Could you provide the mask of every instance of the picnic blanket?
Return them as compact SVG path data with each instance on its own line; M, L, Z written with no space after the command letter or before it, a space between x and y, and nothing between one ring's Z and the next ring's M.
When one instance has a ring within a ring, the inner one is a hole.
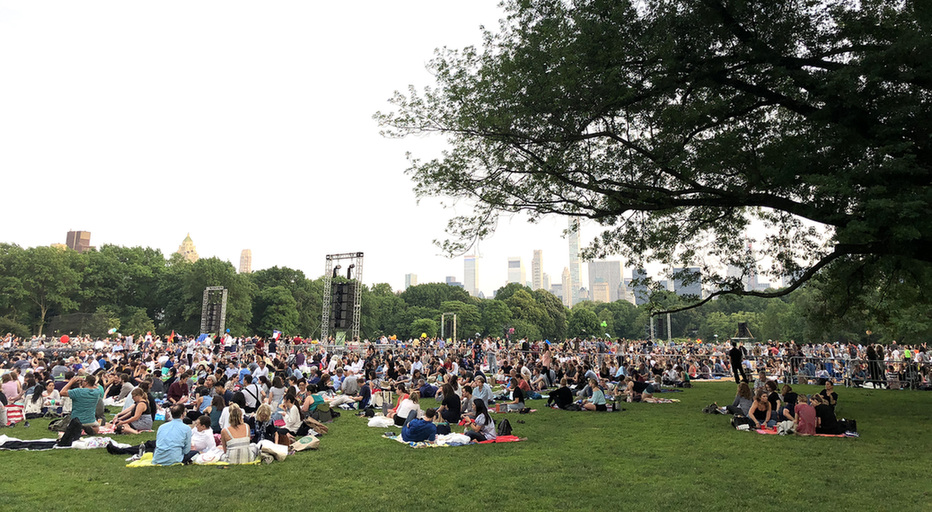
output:
M390 435L386 433L381 437L399 442L413 448L434 448L456 446L463 446L471 444L490 444L512 442L518 442L522 440L515 436L498 436L498 439L484 441L477 443L470 443L468 437L462 434L438 435L436 443L420 442L412 442L404 441L400 435Z
M133 468L156 467L164 467L152 464L153 453L147 452L139 459L126 464L126 467ZM196 465L217 465L224 466L231 465L230 463L223 461L218 461L209 463L195 464ZM254 461L240 465L260 465L261 459L257 457ZM182 465L179 463L177 464L173 464L173 466Z
M767 435L774 435L779 434L775 428L768 428L764 429L758 429L752 430L758 434ZM857 437L857 436L842 434L838 434L834 435L830 434L814 434L815 437Z
M641 402L647 403L660 404L664 404L677 403L681 401L678 399L673 399L661 398L651 397L649 398L642 398Z
M112 424L109 423L99 426L98 434L116 434L115 429ZM149 433L154 432L154 430L143 430L139 433Z
M57 446L58 438L48 438L32 440L23 440L4 435L0 435L0 450L18 450L41 451L56 449L93 449L105 447L111 443L117 444L108 437L85 437L73 442L71 446Z

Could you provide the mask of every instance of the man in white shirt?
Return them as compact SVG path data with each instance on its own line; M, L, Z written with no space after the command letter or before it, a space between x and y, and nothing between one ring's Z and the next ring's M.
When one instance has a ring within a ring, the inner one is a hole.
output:
M192 428L191 447L191 451L186 454L183 459L183 464L190 464L193 458L200 453L204 453L208 451L216 448L216 441L211 426L210 416L202 415L194 423Z
M268 367L267 367L264 359L259 359L257 368L253 371L253 375L257 381L262 376L268 377L269 371Z
M244 381L245 385L242 391L245 397L245 412L250 413L254 413L258 407L260 400L260 389L253 379L252 375L248 374L244 376Z

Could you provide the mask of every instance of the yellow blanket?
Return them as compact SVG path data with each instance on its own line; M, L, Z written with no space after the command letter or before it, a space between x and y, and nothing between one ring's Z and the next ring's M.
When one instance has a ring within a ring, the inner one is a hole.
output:
M153 453L150 452L143 455L141 459L128 463L126 467L136 468L145 467L162 467L152 464ZM200 465L231 465L227 462L218 461L204 464L197 464ZM255 461L240 465L257 465L262 461L258 457ZM180 463L173 465L181 465Z

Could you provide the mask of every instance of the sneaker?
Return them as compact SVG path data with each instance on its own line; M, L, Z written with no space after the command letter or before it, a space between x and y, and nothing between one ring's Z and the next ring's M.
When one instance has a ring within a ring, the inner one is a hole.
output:
M142 442L139 446L139 450L137 456L140 460L141 459L145 452L145 444L143 443Z
M138 455L134 455L124 460L127 462L133 462L141 459L140 458Z

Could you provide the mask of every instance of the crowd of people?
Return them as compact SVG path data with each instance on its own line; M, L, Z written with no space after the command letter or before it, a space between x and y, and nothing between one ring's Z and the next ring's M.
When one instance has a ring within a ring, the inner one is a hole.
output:
M118 337L110 339L73 338L66 344L47 339L22 340L7 334L0 345L1 404L23 403L25 415L69 414L86 433L96 433L106 421L116 432L131 434L151 429L159 412L189 431L173 426L157 437L172 445L216 434L221 443L195 442L196 450L173 450L168 460L159 450L157 460L185 462L194 452L219 448L237 460L246 460L263 439L288 446L298 438L326 427L314 418L345 408L383 407L383 412L412 436L419 437L434 424L464 425L465 434L478 441L495 436L488 410L493 402L501 411L525 411L527 400L548 394L548 405L567 410L603 411L616 402L649 399L662 387L689 387L692 381L734 375L735 381L746 381L748 372L773 376L786 384L840 381L853 386L871 381L875 387L889 385L892 379L873 374L875 365L920 381L928 388L930 359L926 346L768 343L660 343L620 340L567 340L559 344L486 338L451 343L441 339L380 340L335 346L290 339L173 336ZM740 389L733 406L760 425L797 417L796 401L785 397L774 401L775 389L763 400ZM109 423L104 417L104 404L119 406L120 411ZM421 397L437 398L439 408L421 410ZM831 430L831 419L822 412L818 422ZM808 412L803 413L803 431L807 429ZM495 396L491 387L503 387Z

